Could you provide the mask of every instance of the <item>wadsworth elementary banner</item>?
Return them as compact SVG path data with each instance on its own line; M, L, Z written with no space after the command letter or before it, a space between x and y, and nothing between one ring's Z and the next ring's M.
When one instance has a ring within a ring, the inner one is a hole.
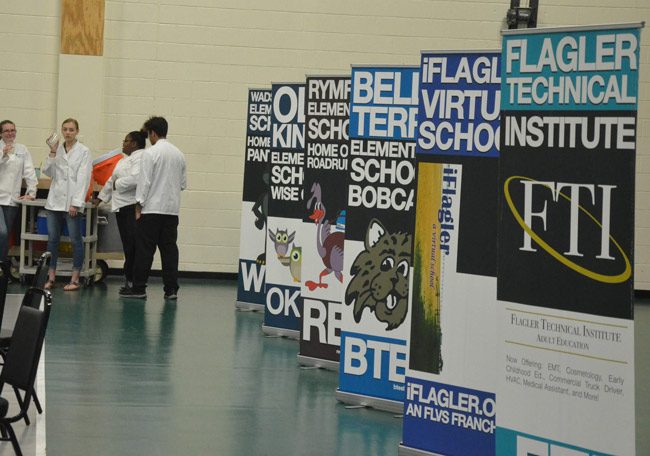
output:
M302 263L302 249L303 243L299 233L304 212L303 193L303 174L305 142L304 129L305 84L274 84L272 86L272 114L271 119L272 129L270 155L269 213L267 219L268 225L266 247L266 295L263 331L267 334L284 336L299 340L301 310L302 306L300 295Z
M344 268L345 293L342 311L338 400L352 404L360 404L402 413L410 327L409 289L412 267L411 250L413 222L413 212L415 208L414 165L419 79L418 67L353 67L350 112L350 151Z
M498 346L502 347L494 367L498 369L497 455L575 455L635 455L635 417L633 287L633 243L640 25L626 25L507 31L503 33L500 187L501 194L498 257L497 295L499 302Z
M347 177L350 149L348 130L349 124L350 76L324 76L320 77L307 77L306 88L306 141L304 183L305 204L303 214L302 235L302 289L303 313L298 360L301 364L326 368L338 371L339 361L340 330L344 291L344 249L347 197Z
M271 100L272 94L270 89L249 89L248 96L247 123L244 175L240 233L240 249L237 298L236 307L242 309L264 311L266 294L264 286L266 265L266 255L267 223L269 192L269 170L268 166L271 142Z
M406 381L402 443L399 455L428 454L491 456L495 454L495 435L497 407L495 365L497 361L495 347L497 318L496 293L499 129L500 95L500 51L456 52L426 51L421 55L417 148L417 195L413 258L414 264L409 365Z

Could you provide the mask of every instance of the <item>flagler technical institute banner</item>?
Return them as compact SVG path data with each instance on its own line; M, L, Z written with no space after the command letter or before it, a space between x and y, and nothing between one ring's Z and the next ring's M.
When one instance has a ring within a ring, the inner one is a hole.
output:
M305 84L274 84L272 86L272 129L270 159L270 192L268 222L268 238L266 244L266 298L263 331L268 334L280 335L299 339L300 323L302 304L300 295L302 262L302 241L299 234L304 212L303 190L305 138L304 131Z
M489 456L495 454L496 402L495 348L497 316L496 290L500 79L500 51L455 52L422 52L418 131L416 155L418 169L409 368L407 373L402 442L399 454L439 454L461 456Z
M633 243L640 25L625 25L505 31L503 38L500 184L501 198L498 253L499 345L503 348L494 367L499 369L497 428L497 455L578 455L635 455L633 276Z
M237 301L237 307L263 311L266 295L264 286L266 265L266 243L267 235L266 224L268 212L269 186L269 171L268 164L271 142L271 98L272 94L270 89L249 89L248 99L247 130L242 204L240 235L240 252Z
M347 177L350 148L348 131L349 125L350 77L307 77L306 96L306 157L304 186L305 202L302 229L303 248L302 287L303 313L298 360L302 364L327 368L338 371L339 357L341 314L344 292L344 247L347 199Z
M414 165L419 79L418 67L353 67L350 113L350 154L345 249L345 294L341 327L341 353L337 399L349 403L360 403L387 410L401 412L403 407L405 374L407 365L408 338L410 331L409 289L412 265L411 250L415 196L414 182L415 174Z

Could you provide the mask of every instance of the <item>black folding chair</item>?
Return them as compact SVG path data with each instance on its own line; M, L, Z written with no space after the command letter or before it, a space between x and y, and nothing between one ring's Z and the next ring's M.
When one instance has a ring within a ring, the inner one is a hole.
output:
M10 338L13 331L12 329L1 329L2 322L4 317L4 313L6 300L7 290L9 279L4 275L0 277L0 356L2 356L2 340L6 338Z
M32 282L31 287L42 289L48 280L49 266L51 256L51 252L44 252L39 258L34 276ZM0 330L0 355L3 359L11 343L13 329ZM7 290L7 278L0 277L0 327L3 319ZM42 295L31 293L28 289L23 298L22 305L28 305L37 308L40 306Z
M51 252L44 252L37 261L37 265L36 270L33 277L31 285L32 287L43 288L48 280L49 276L49 267L51 256Z
M30 287L25 293L21 304L21 308L26 306L32 308L39 309L44 296L51 296L50 290L44 290L40 288ZM0 357L4 362L8 352L13 342L13 334L14 330L7 329L0 331ZM33 393L33 400L39 414L42 414L43 410L37 395L35 391ZM25 417L26 424L29 425L29 419ZM1 302L0 307L4 307L4 301ZM2 283L0 281L0 291L2 287Z
M0 394L6 384L11 386L15 393L20 408L16 414L9 416L9 402L4 397L0 397L0 440L11 442L17 455L22 456L21 449L13 429L12 424L23 419L29 424L27 413L31 401L34 396L34 386L44 339L52 304L51 292L45 290L37 290L44 297L45 302L43 310L27 306L21 306L13 333L13 340L6 355L5 364L0 374Z
M26 305L33 308L39 308L43 295L37 290L44 291L40 288L30 287L25 293L22 300L21 307ZM8 328L0 330L0 356L3 360L12 341L13 335L13 329ZM0 277L0 326L2 322L4 314L6 299L6 278ZM3 295L2 293L3 287L5 290Z

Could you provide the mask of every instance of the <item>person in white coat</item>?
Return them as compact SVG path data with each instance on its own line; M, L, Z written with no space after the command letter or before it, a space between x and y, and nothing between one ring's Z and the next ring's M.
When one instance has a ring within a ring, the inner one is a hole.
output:
M19 208L16 200L23 199L31 200L35 198L38 181L33 164L31 154L25 146L15 142L17 132L15 124L9 120L0 121L1 138L0 143L1 154L0 162L0 268L5 276L11 281L10 264L8 259L9 235L13 226ZM27 186L24 196L20 196L23 178Z
M124 264L125 286L120 289L120 294L131 289L133 282L133 268L135 253L135 242L136 220L135 216L136 198L136 189L140 172L140 163L146 142L146 136L140 131L131 131L125 138L123 142L122 151L127 157L117 162L111 176L104 186L98 196L98 202L111 203L111 210L116 213L116 218L122 244L125 259Z
M169 123L162 117L151 117L143 127L152 146L142 153L141 168L136 191L136 250L132 289L120 294L122 297L146 299L146 288L156 248L160 251L164 296L165 300L176 300L179 287L178 276L179 251L177 245L181 193L186 187L186 163L183 153L166 139Z
M59 244L64 221L66 222L73 251L73 264L70 282L64 287L64 291L77 291L80 287L80 275L84 260L84 252L79 214L83 213L90 182L92 170L92 161L89 149L78 141L79 125L77 120L70 118L63 121L61 130L64 141L60 145L58 141L50 146L50 151L42 173L52 178L45 208L47 212L48 244L47 249L52 253L49 271L49 279L45 286L46 289L52 288L55 284Z

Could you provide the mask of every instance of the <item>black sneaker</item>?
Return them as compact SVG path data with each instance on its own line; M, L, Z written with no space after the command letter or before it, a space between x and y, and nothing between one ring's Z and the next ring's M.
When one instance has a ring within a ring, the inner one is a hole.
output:
M167 300L177 300L177 290L175 291L165 292L164 299Z
M128 286L124 286L122 287L121 287L118 293L119 295L123 295L123 294L132 290L132 288Z
M146 299L147 297L146 292L142 291L136 291L131 288L120 293L120 297L127 298Z

